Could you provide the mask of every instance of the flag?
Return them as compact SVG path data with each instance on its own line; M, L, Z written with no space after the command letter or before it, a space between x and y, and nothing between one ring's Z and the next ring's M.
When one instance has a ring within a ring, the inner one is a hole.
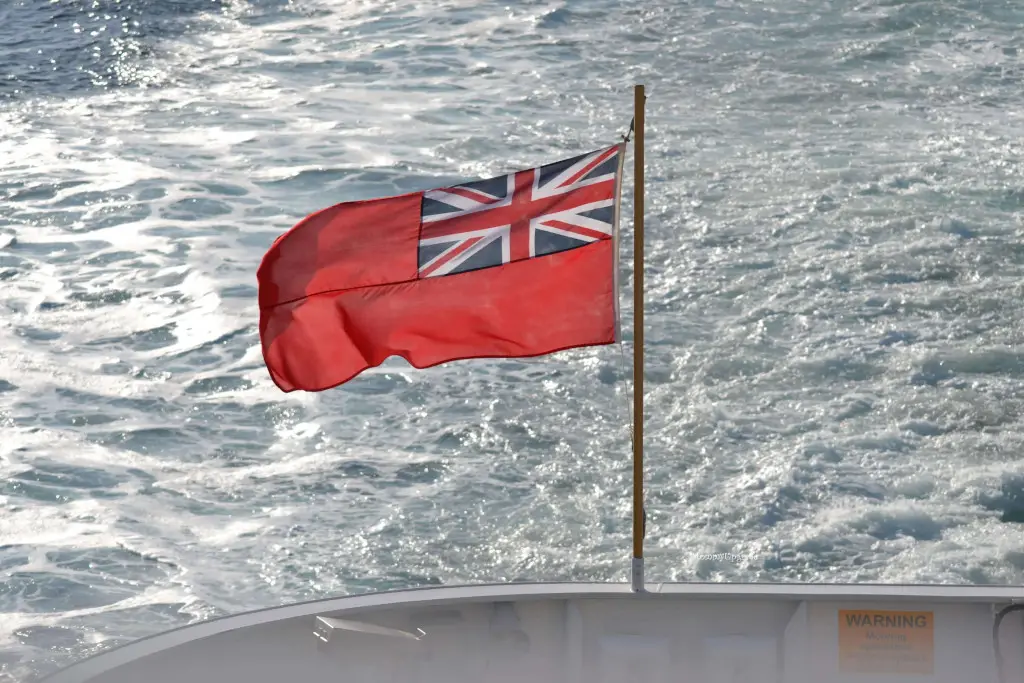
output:
M335 387L397 355L418 369L469 358L533 357L571 348L614 343L617 333L616 242L615 238L624 143L534 168L458 185L389 197L340 203L307 216L273 243L258 268L261 343L267 370L282 391L319 391Z

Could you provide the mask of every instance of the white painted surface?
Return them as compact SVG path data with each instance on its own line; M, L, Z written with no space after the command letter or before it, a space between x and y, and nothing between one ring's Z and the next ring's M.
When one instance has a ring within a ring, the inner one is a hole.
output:
M44 680L48 683L154 683L348 681L375 683L382 681L633 683L998 683L990 633L995 610L1024 597L1024 589L1003 587L822 585L818 584L678 584L654 586L649 594L633 594L625 584L514 584L400 591L299 604L206 622L134 643L82 662ZM869 609L933 612L934 652L932 674L858 674L839 671L839 609ZM1005 619L1001 638L1009 682L1024 679L1024 630L1019 612ZM318 615L335 623L327 642L314 634ZM388 629L414 634L425 633L419 640Z

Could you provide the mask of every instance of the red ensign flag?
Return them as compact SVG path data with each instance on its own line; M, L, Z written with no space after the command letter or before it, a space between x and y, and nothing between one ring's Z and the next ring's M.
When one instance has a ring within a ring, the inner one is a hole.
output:
M419 369L458 359L537 356L569 348L614 343L616 334L615 233L623 144L536 168L456 186L378 199L341 203L310 215L274 242L258 269L261 343L266 364L275 384L284 391L321 391L341 384L392 356L400 356Z

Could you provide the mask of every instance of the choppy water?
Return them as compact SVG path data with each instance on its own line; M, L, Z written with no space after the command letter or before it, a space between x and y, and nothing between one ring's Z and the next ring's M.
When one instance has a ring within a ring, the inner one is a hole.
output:
M555 0L484 2L477 0L9 0L0 7L0 631L0 676L21 681L101 648L201 618L318 596L420 584L524 579L625 580L629 553L628 344L521 362L471 362L414 373L394 364L322 395L282 395L269 381L258 350L254 268L273 238L307 213L338 201L405 191L541 163L613 142L629 122L633 82L648 84L649 574L652 580L1020 582L1024 579L1024 307L1024 174L1024 6L1017 0ZM622 300L628 328L631 289Z

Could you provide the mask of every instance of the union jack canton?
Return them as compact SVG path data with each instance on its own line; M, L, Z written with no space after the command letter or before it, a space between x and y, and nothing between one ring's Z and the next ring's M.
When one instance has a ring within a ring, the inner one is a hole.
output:
M419 276L423 278L455 274L561 252L614 237L618 180L623 144L524 171L423 192L419 249Z

